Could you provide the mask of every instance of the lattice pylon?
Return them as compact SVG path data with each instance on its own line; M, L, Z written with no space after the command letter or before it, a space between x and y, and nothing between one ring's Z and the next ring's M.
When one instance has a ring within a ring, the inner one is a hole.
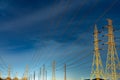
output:
M106 72L105 70L106 74L106 78L112 80L118 80L119 74L118 76L119 66L120 68L119 64L119 60L116 48L115 46L116 46L114 39L114 35L113 31L112 20L108 19L107 22L108 20L108 27L107 25L108 31L108 36L107 34L108 38L108 43L107 41L108 47L107 59L106 64Z
M45 63L43 66L43 80L45 80Z
M10 79L11 75L11 68L12 67L8 66L8 76Z
M93 58L92 69L90 77L91 80L94 78L97 78L95 79L99 80L99 78L103 78L104 80L104 71L101 59L99 49L99 47L98 42L99 44L98 35L98 30L96 25L95 24L94 35L94 53Z
M41 69L40 67L40 71L38 73L38 80L41 80L42 74Z
M26 69L24 73L24 80L28 80L28 66L27 64Z

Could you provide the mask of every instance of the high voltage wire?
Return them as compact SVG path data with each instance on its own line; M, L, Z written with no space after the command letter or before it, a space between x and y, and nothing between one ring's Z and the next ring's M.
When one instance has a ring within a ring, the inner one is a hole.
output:
M77 59L71 59L70 61L66 62L67 64L67 66L71 66L77 64L81 62L88 57L90 57L88 56L92 53L89 53L85 55L84 56ZM59 68L58 66L57 68ZM72 62L71 63L71 61L72 61Z
M36 56L40 56L38 55L36 54ZM56 2L56 0L55 0L55 4ZM33 55L35 55L34 53ZM34 59L36 59L35 57ZM32 66L34 66L33 64ZM32 61L33 61L33 60L32 59Z
M76 64L82 60L87 58L86 57L88 57L91 53L90 53L84 56L78 60L76 60L77 61L70 64L67 64L67 69L68 67L72 67L73 69L74 67L78 67L75 64ZM84 64L86 64L91 61L84 62L84 63L80 64L82 67ZM57 69L57 71L62 69L62 68ZM58 68L58 67L57 68Z
M92 5L92 7L93 7L93 6Z
M79 64L75 65L75 64L71 66L70 65L66 65L67 71L70 70L83 67L84 66L89 63L90 63L90 61L86 61L86 62ZM62 68L63 70L63 67L55 70L60 71L61 71Z
M88 11L89 12L90 9L90 12L93 8L94 7L96 6L96 4L90 8ZM69 49L69 48L63 52L66 53L66 51L70 50ZM82 19L85 17L83 17L81 20L79 26L82 22ZM83 15L83 16L87 16L89 14L87 13L88 14ZM67 28L64 30L66 31L68 27L67 25ZM63 56L63 59L65 59L65 56ZM72 30L71 34L73 32ZM75 31L75 30L74 29L74 31ZM64 31L64 33L65 33L65 32ZM81 37L82 37L82 36L81 35Z
M55 0L55 3L56 3L56 0ZM51 16L52 13L51 14L49 14ZM39 58L39 55L38 56L36 55ZM35 59L37 59L36 57ZM54 11L54 10L51 10ZM55 5L55 4L54 4ZM54 8L53 8L54 9ZM52 21L52 20L51 21ZM35 62L34 63L35 63Z
M90 53L87 54L79 59L67 65L69 66L73 65L81 61L82 60L87 59L85 58L90 57L88 56L92 54Z
M7 68L8 67L6 63L0 55L0 60L1 60L5 68Z
M85 56L84 56L78 60L77 59L75 63L75 60L73 63L69 64L67 64L67 68L71 68L69 67L73 68L76 67L76 69L78 64L80 68L80 65L83 66L83 65L88 63L89 62L91 61L85 61L87 62L81 63L81 59L82 60L86 59L86 56L87 58L89 54ZM80 63L82 64L80 64L78 63ZM60 69L61 69L61 68L60 67Z
M113 7L118 0L114 1L116 2L112 2L114 3L106 9L101 16L99 16L95 22L98 22L100 19L101 18Z
M85 55L79 59L76 60L76 63L75 61L68 65L72 65L77 64L77 63L90 55L90 53L86 55ZM59 68L58 66L57 68ZM70 59L70 61L71 61L71 60Z
M91 68L90 64L89 66L85 66L86 63L87 65L87 62L82 65L84 66L76 67L72 67L67 69L67 72L72 71L78 70L76 71L84 70L84 73L86 69L88 72L87 68L88 69L90 70Z
M72 17L71 22L73 19ZM81 5L80 9L82 7Z
M47 60L48 61L51 56L54 56L50 54L49 55L49 56L46 61L44 61L45 64ZM67 8L69 4L68 5L69 1L70 0L68 0L67 5L64 7L66 7L65 10L65 12ZM58 27L58 26L59 25L55 26ZM62 16L61 15L61 17L62 17Z
M115 0L115 2L114 0L110 6L108 6L108 7L103 13L102 15L97 18L94 24L97 23L108 11L120 0Z
M98 22L102 16L103 17L105 14L106 13L112 8L111 6L102 14L103 15L99 17L95 22ZM112 6L116 4L114 2L114 4Z
M84 62L78 65L68 66L68 69L80 68L86 65L87 63L87 65L90 64L91 61L87 61L85 62Z
M60 24L61 21L59 20L63 20L62 19L65 14L65 11L67 11L68 8L70 4L70 0L67 0L67 2L63 12L64 12L62 15L62 16L59 17L59 19L56 24L56 30L57 28ZM61 0L63 1L65 0Z
M36 65L37 64L39 59L38 60L39 56L36 56L40 54L38 54L36 55L34 55L32 60L35 60L33 61L34 65ZM118 0L117 0L111 5L113 6L111 6L104 12L102 16L99 16L99 18L103 17L115 4ZM76 59L74 63L74 60L72 63L68 62L69 63L68 67L69 66L77 64L78 62L79 61L84 59L86 57L83 58L81 58L81 59L77 61ZM67 56L64 56L63 58L64 62L66 60L64 58ZM4 67L2 66L5 70L6 65L4 64ZM101 19L97 19L96 22L100 20ZM50 58L50 56L46 59L49 60L48 58ZM45 60L43 63L46 62ZM5 63L3 61L1 62ZM89 56L85 56L87 57ZM85 64L84 62L83 64ZM83 18L84 18L84 17L83 16ZM66 51L67 51L67 50L66 49ZM40 55L40 57L41 57L41 56ZM44 57L43 56L43 58L44 58ZM40 63L40 62L39 61L39 63ZM35 66L35 67L36 67L37 66ZM76 66L74 66L74 67L75 67Z
M1 71L2 75L6 75L3 73L7 72L5 71L6 69L5 65L6 66L2 58L2 63L4 64L0 64L1 65L0 68L0 73ZM3 65L4 65L4 66L3 67Z
M55 3L56 3L56 0L55 0ZM53 11L55 11L53 10ZM43 55L42 56L43 57ZM35 66L33 65L33 66ZM55 5L55 4L54 5ZM51 14L52 14L52 13ZM39 55L38 55L39 56ZM39 57L38 57L39 58ZM36 58L35 58L36 59Z
M81 54L85 53L86 50L88 50L89 48L86 48L78 53L77 54L76 53L73 53L75 56L68 57L66 60L62 61L63 62L56 66L60 66L62 64L70 62L72 60L72 61L75 60L76 56L77 55L77 57L80 57ZM75 55L76 54L76 55Z
M0 63L1 67L0 65L0 70L3 74L7 68L7 66L5 62L1 56L0 57Z

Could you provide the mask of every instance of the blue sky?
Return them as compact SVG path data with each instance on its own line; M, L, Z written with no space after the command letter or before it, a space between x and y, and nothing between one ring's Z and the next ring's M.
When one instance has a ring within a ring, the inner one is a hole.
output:
M46 66L48 71L49 77L51 74L51 64L53 60L56 60L57 64L57 69L61 68L58 70L56 75L61 78L63 78L63 67L64 63L71 66L68 66L68 73L69 80L72 80L76 78L76 80L79 78L83 77L88 78L91 70L92 58L93 54L87 55L90 53L92 53L93 49L93 36L94 24L97 24L99 30L102 30L102 26L108 25L107 24L106 18L110 18L113 20L113 24L115 28L116 29L120 29L120 24L119 20L120 16L120 7L119 9L120 1L118 0L28 0L0 0L0 54L1 56L4 60L6 64L11 66L13 72L12 76L14 77L15 73L17 71L20 78L23 74L25 69L25 67L28 63L30 71L37 71L44 63ZM1 67L0 69L4 72L3 74L5 77L7 73ZM105 62L105 56L107 55L103 55L104 64ZM80 59L85 56L86 56L85 59ZM119 32L115 34L118 36ZM3 64L2 60L0 64ZM69 67L74 67L72 68L69 69ZM5 65L4 63L4 67L6 68ZM85 63L87 64L82 64ZM73 64L75 65L70 65Z

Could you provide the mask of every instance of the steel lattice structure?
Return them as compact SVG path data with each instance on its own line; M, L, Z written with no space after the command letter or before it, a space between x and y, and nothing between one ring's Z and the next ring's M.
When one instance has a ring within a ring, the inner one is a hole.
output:
M108 20L108 26L107 24L108 32L108 36L107 34L108 38L108 43L107 41L108 47L107 59L106 64L106 78L112 80L118 80L118 75L117 71L119 70L119 60L118 55L116 49L116 45L114 39L114 35L113 31L112 20L108 19L107 22Z
M104 78L104 72L102 63L100 55L98 43L99 43L98 36L98 30L96 25L95 24L94 35L94 54L93 58L92 69L90 77L91 80L94 78L96 78L98 80L101 78L105 79Z

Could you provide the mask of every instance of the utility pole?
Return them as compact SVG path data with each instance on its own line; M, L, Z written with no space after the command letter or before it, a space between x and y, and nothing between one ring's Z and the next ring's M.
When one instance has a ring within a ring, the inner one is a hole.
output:
M33 80L33 77L31 73L31 80Z
M40 80L42 80L42 77L41 79L42 75L41 68L40 69Z
M27 64L24 76L24 80L28 80L28 66Z
M102 63L100 55L99 48L98 43L99 45L98 34L98 30L96 25L95 24L94 33L94 53L93 58L92 69L90 77L91 80L94 78L97 78L95 79L100 80L100 78L103 78L104 80L104 72Z
M64 64L64 80L66 80L66 64Z
M45 63L43 66L43 80L45 80Z
M56 63L57 62L53 61L52 66L52 80L56 80L55 74L56 70Z
M38 80L41 80L41 67L40 70L38 73Z
M108 39L108 43L107 41L108 47L107 59L106 64L106 78L112 80L118 80L118 79L117 75L118 76L117 72L119 69L118 68L120 67L119 64L119 60L116 48L115 46L116 46L114 39L114 35L113 31L112 20L108 19L107 22L108 20L108 26L107 24L108 31L108 35L107 33Z

